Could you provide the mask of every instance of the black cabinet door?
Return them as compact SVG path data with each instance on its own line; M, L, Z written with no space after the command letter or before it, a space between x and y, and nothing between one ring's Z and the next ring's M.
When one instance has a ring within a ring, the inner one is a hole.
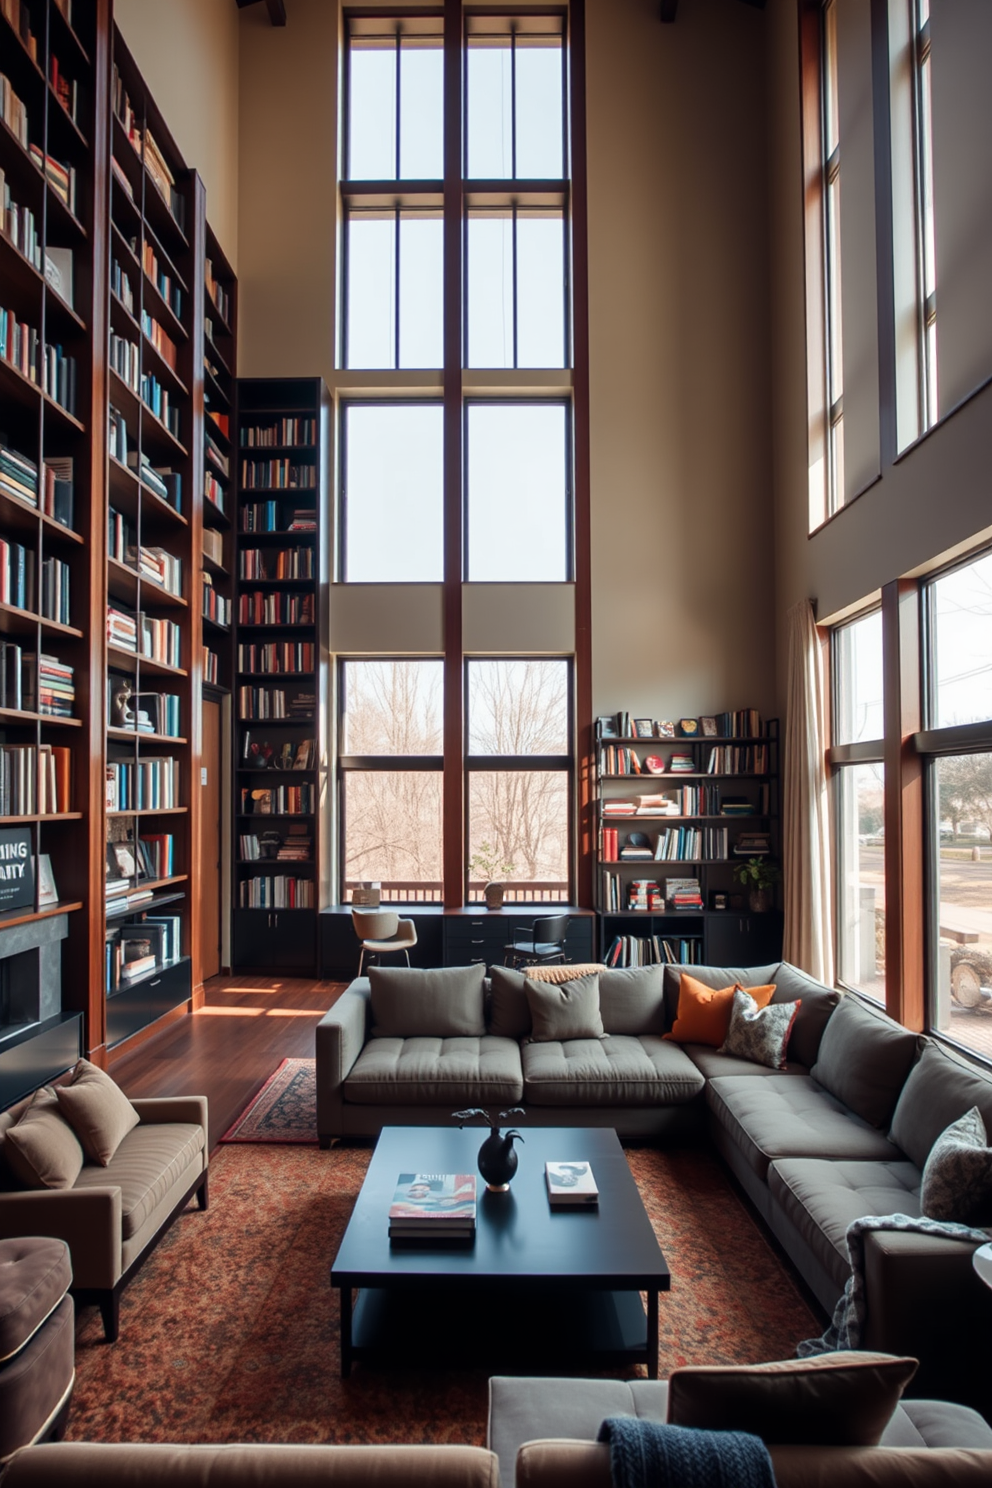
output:
M309 910L239 910L234 915L234 954L235 970L249 974L255 970L280 970L316 974L316 916Z
M728 911L706 916L704 951L706 964L717 966L748 966L764 964L781 959L782 931L781 915L775 911L759 914Z

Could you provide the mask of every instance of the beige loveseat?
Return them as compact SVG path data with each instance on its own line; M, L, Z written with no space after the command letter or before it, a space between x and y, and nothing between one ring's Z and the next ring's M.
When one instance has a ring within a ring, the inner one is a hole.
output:
M106 1167L87 1160L71 1189L26 1189L18 1186L7 1165L0 1160L0 1239L35 1235L59 1238L69 1246L73 1276L72 1292L78 1302L99 1304L108 1342L118 1337L120 1292L164 1232L196 1193L201 1210L208 1207L207 1097L175 1097L133 1100L140 1121L123 1139ZM30 1097L0 1114L0 1153L5 1133L30 1105Z

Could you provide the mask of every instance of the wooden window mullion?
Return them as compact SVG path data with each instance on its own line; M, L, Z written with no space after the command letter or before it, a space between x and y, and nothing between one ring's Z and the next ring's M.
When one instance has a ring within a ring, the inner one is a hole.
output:
M443 605L444 645L443 895L445 908L460 908L464 902L465 860L465 801L463 767L464 670L463 666L462 583L464 540L463 501L462 326L462 10L460 0L444 0L444 194L443 247L444 300L443 375L444 463L444 556Z
M882 590L884 705L884 768L886 1008L890 1015L909 1029L923 1031L925 1020L924 783L922 761L916 749L915 736L922 726L921 694L920 593L916 580L892 580Z

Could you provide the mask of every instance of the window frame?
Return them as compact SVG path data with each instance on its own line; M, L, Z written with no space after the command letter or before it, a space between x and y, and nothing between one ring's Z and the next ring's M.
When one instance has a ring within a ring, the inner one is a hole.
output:
M429 406L443 409L443 400L435 394L423 397L408 395L389 398L345 395L340 398L337 423L338 432L337 471L338 501L336 580L343 584L355 584L393 582L414 585L438 585L442 579L412 579L395 581L361 580L349 579L347 572L347 534L348 492L346 475L348 438L346 413L352 407L422 407ZM442 499L442 523L444 516Z

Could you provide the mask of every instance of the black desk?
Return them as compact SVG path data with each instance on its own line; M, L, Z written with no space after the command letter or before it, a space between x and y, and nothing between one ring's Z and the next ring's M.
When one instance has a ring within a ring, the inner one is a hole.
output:
M481 905L446 910L442 905L382 905L384 910L395 910L401 917L412 919L417 929L418 943L411 953L411 963L418 966L465 965L483 961L487 966L503 963L505 945L517 937L528 937L535 918L566 913L572 917L565 945L567 958L576 964L594 960L595 913L568 905L550 904L510 905L498 911L488 911ZM359 946L352 926L350 905L327 908L319 914L320 976L336 980L351 980L357 973Z
M348 1376L353 1360L384 1355L418 1365L476 1363L499 1372L532 1371L539 1365L571 1366L588 1357L602 1368L646 1363L650 1379L658 1374L658 1292L670 1290L670 1273L614 1130L524 1127L517 1172L507 1193L489 1194L479 1177L477 1227L472 1244L405 1245L388 1239L387 1215L400 1172L473 1172L486 1129L384 1127L331 1271L331 1284L341 1292L341 1373ZM599 1206L580 1210L551 1210L545 1189L545 1160L589 1160L600 1192ZM647 1317L639 1294L648 1293ZM361 1289L354 1308L352 1289Z

